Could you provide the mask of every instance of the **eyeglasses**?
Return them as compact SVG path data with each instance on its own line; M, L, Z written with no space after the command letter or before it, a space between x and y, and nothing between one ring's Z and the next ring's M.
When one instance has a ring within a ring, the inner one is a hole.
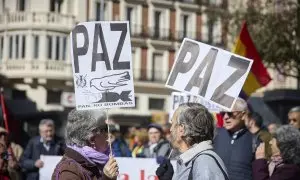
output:
M220 112L220 114L223 118L225 115L226 113L229 118L234 117L233 112Z
M234 118L240 114L242 113L246 113L244 111L240 111L228 112L222 111L221 113L220 111L220 115L223 117L224 117L226 113L229 118Z

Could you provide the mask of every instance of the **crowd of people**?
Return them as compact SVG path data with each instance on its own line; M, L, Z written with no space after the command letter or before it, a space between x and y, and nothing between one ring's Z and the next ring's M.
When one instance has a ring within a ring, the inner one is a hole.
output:
M211 113L202 105L195 103L188 103L180 105L173 115L171 124L164 126L157 124L151 124L143 128L130 127L125 135L121 133L118 126L110 125L110 133L107 132L106 117L105 111L79 111L73 110L69 113L65 130L65 138L61 139L55 135L55 125L53 120L49 119L40 120L39 129L40 135L32 138L24 149L13 141L10 135L4 128L0 128L0 180L16 179L39 180L39 170L46 162L41 161L41 155L63 155L62 159L56 167L53 173L52 179L116 179L119 172L117 163L114 157L155 158L160 167L155 171L160 180L174 179L179 180L183 179L238 180L281 180L286 179L293 180L300 179L300 106L292 108L287 115L289 121L289 125L270 124L265 128L263 119L257 112L250 112L246 102L242 99L238 98L231 112L221 112L224 123L223 127L215 128L215 120ZM112 145L112 152L109 151L107 140L109 138ZM170 160L177 160L176 169L172 165Z

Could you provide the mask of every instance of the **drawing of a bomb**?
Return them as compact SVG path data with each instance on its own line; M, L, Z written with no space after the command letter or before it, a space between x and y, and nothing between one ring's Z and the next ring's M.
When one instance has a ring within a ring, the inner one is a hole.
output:
M86 78L87 75L80 75L75 77L77 78L76 83L77 87L83 88L86 87L87 83Z

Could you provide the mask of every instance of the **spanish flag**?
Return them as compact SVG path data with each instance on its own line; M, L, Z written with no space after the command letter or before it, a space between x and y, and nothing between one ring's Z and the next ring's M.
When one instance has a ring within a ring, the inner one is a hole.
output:
M254 92L258 89L262 87L267 85L271 80L271 78L265 66L263 65L262 60L259 55L252 40L248 31L246 22L244 22L242 26L242 29L236 41L236 43L232 51L234 53L245 57L253 60L253 64L248 76L245 82L241 92L240 95L241 98L246 99Z
M264 86L265 86L272 80L265 66L263 65L262 60L259 55L252 40L248 31L246 22L244 22L242 26L242 29L237 39L234 47L233 48L232 52L241 56L243 56L253 60L253 64L250 72L249 73L247 78L241 91L239 96L244 99L246 99L254 92L258 89ZM222 128L223 124L223 118L220 114L216 114L215 116L218 121L217 122L217 126Z

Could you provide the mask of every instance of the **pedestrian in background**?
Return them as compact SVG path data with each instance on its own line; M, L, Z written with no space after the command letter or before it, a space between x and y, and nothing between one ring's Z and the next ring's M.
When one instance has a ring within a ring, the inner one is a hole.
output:
M255 112L250 112L252 113L249 113L245 120L245 124L248 130L254 135L262 142L264 142L265 148L266 158L269 160L271 157L272 156L270 143L269 143L272 138L272 136L268 131L263 128L263 119L261 115Z
M271 161L268 164L265 154L265 147L262 143L258 148L256 152L256 159L253 163L253 180L300 180L300 133L298 129L289 125L285 125L277 129L273 139L270 142L273 156Z
M55 128L54 121L50 119L44 119L40 121L39 126L39 131L40 135L32 138L28 143L22 156L20 162L21 162L21 166L25 171L26 179L29 180L39 180L39 169L43 167L45 162L43 162L40 158L41 155L63 155L65 147L64 141L60 138L56 136L55 135Z
M245 121L248 115L249 110L246 101L238 97L233 107L232 112L221 112L224 120L224 128L217 128L217 133L214 142L215 152L222 158L228 171L229 177L232 180L252 180L252 168L251 164L255 158L255 153L256 149L261 142L256 136L251 134L245 125Z
M288 114L288 118L289 124L300 130L300 106L295 106L297 107L293 107L292 110L291 108Z

